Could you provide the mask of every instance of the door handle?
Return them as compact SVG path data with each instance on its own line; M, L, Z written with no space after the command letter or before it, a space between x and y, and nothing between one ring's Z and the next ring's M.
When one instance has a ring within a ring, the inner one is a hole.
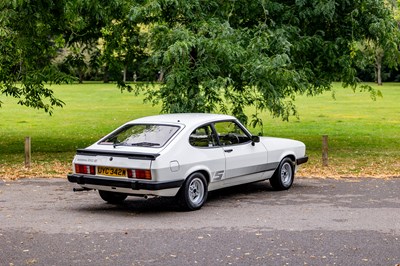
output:
M232 149L223 150L226 152L229 153L233 151L233 149Z

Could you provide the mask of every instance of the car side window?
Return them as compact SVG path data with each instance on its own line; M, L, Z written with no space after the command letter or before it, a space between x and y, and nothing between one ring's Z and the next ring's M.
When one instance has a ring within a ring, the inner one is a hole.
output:
M212 147L217 146L217 142L212 129L210 125L206 125L198 128L194 130L191 134L189 138L189 142L192 146L197 147Z
M218 122L214 124L214 126L217 132L220 144L223 146L238 144L245 143L251 141L250 137L248 136L238 124L232 121L226 121L222 122Z

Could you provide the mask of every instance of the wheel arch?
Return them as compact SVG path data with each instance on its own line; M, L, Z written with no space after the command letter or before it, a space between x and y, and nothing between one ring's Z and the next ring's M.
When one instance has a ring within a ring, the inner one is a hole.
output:
M284 158L288 158L291 159L294 164L295 164L296 160L296 158L294 154L289 154L287 155L281 159L281 162Z
M279 166L281 163L285 158L289 158L292 162L293 164L292 166L295 171L296 171L296 158L294 154L292 153L286 153L282 155L278 162L278 165L274 171L272 175L277 174L275 173L279 170Z
M205 170L199 170L192 173L198 172L203 174L206 179L207 183L207 186L210 182L210 177L209 173Z
M283 154L282 155L279 161L280 162L286 158L292 159L291 160L293 163L294 165L296 161L296 157L294 153L285 153Z
M202 166L196 166L198 167L191 168L185 173L184 178L185 180L191 175L194 173L198 172L203 174L206 179L207 183L207 186L210 183L211 179L211 174L209 169L206 168L208 167Z

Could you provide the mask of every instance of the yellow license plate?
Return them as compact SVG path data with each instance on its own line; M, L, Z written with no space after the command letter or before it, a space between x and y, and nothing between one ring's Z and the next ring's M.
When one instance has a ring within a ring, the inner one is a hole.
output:
M122 177L126 177L127 175L127 170L122 168L107 167L103 167L99 166L98 168L97 166L97 174L100 175L109 176Z

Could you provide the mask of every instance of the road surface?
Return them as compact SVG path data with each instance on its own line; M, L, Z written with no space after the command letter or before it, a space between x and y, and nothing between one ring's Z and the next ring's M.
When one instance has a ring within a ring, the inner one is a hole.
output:
M5 182L0 180L0 265L7 265L392 265L400 265L400 178L386 179L297 179L290 191L274 192L267 182L245 185L210 193L208 201L201 210L193 212L181 212L171 199L147 199L129 197L121 206L104 203L95 191L72 193L73 184L68 183L66 179L29 179Z

